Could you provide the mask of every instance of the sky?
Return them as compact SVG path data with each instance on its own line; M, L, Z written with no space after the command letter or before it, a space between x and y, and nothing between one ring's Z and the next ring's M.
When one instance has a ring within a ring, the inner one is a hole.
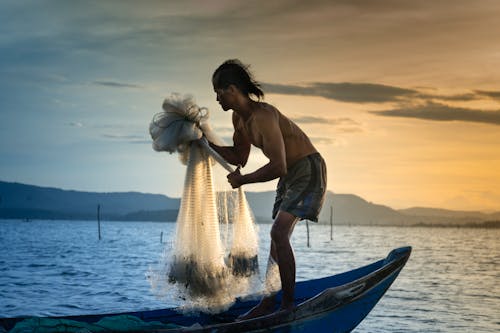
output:
M329 192L356 194L368 201L396 208L420 206L464 210L500 211L500 2L493 0L464 1L458 0L416 1L412 0L212 1L28 1L3 0L0 7L0 180L86 191L109 192L136 191L181 197L185 170L177 156L153 151L148 128L154 114L160 112L163 99L173 93L192 94L200 106L209 107L211 124L220 136L230 140L232 133L230 114L221 110L211 84L211 73L226 59L237 58L248 65L266 92L265 100L297 123L310 137L327 162ZM252 149L249 163L241 172L251 172L268 161L258 150ZM274 190L276 181L245 186L248 191Z

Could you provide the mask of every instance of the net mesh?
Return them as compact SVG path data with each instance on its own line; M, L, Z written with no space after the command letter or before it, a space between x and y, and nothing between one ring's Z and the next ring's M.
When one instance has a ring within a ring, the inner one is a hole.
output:
M182 199L177 221L177 225L173 259L170 268L169 281L183 283L192 295L206 295L215 293L219 291L228 274L224 259L224 252L220 236L215 194L212 177L212 166L203 150L194 143L190 148Z
M153 139L153 149L159 151L178 152L182 162L187 165L182 198L176 224L176 233L172 248L166 248L159 270L150 272L150 282L157 295L170 295L169 290L173 283L177 288L177 294L185 301L185 308L195 308L215 312L227 308L235 299L251 290L258 282L255 278L258 271L258 240L256 226L242 187L236 190L229 189L226 181L224 185L214 180L214 174L221 178L222 172L215 162L225 163L210 148L196 141L204 136L216 144L224 145L221 139L217 137L208 124L208 110L197 106L192 97L188 96L173 95L166 99L163 105L164 112L155 116L150 126L150 132Z

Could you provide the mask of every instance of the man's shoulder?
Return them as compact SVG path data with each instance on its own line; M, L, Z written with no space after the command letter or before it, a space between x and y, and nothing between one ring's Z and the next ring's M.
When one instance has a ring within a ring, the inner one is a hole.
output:
M267 120L271 118L275 118L275 117L279 116L279 112L277 108L267 103L262 102L259 104L259 108L255 109L254 114L254 118L258 120Z

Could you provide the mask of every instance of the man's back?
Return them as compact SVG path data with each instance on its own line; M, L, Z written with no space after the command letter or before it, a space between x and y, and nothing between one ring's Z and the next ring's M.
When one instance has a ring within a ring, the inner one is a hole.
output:
M261 132L273 127L268 124L274 123L276 129L280 129L285 149L285 153L287 165L289 167L302 158L306 156L317 152L307 135L293 122L274 107L266 103L260 102L249 118L245 120L233 112L236 131L241 131L243 137L247 137L251 144L262 149L264 145L274 145L279 143L269 142L264 142L264 138L270 137Z

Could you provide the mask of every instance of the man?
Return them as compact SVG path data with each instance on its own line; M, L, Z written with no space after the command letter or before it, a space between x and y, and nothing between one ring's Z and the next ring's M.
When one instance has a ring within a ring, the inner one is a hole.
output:
M307 219L317 222L319 213L323 203L326 189L326 167L324 161L307 136L298 126L272 106L259 100L265 95L246 67L238 60L228 60L218 67L211 78L217 99L224 111L233 110L232 119L234 129L233 146L221 147L210 143L211 147L230 163L238 166L235 172L229 174L227 178L233 188L237 188L245 184L269 181L280 177L273 212L274 222L271 231L270 259L278 264L283 295L280 307L281 311L290 311L294 309L295 261L290 241L290 237L295 225L299 219ZM259 148L270 161L252 173L242 174L239 169L247 163L251 144ZM271 313L275 306L275 294L263 298L259 304L239 319L247 319ZM258 100L252 99L251 95L255 96Z

